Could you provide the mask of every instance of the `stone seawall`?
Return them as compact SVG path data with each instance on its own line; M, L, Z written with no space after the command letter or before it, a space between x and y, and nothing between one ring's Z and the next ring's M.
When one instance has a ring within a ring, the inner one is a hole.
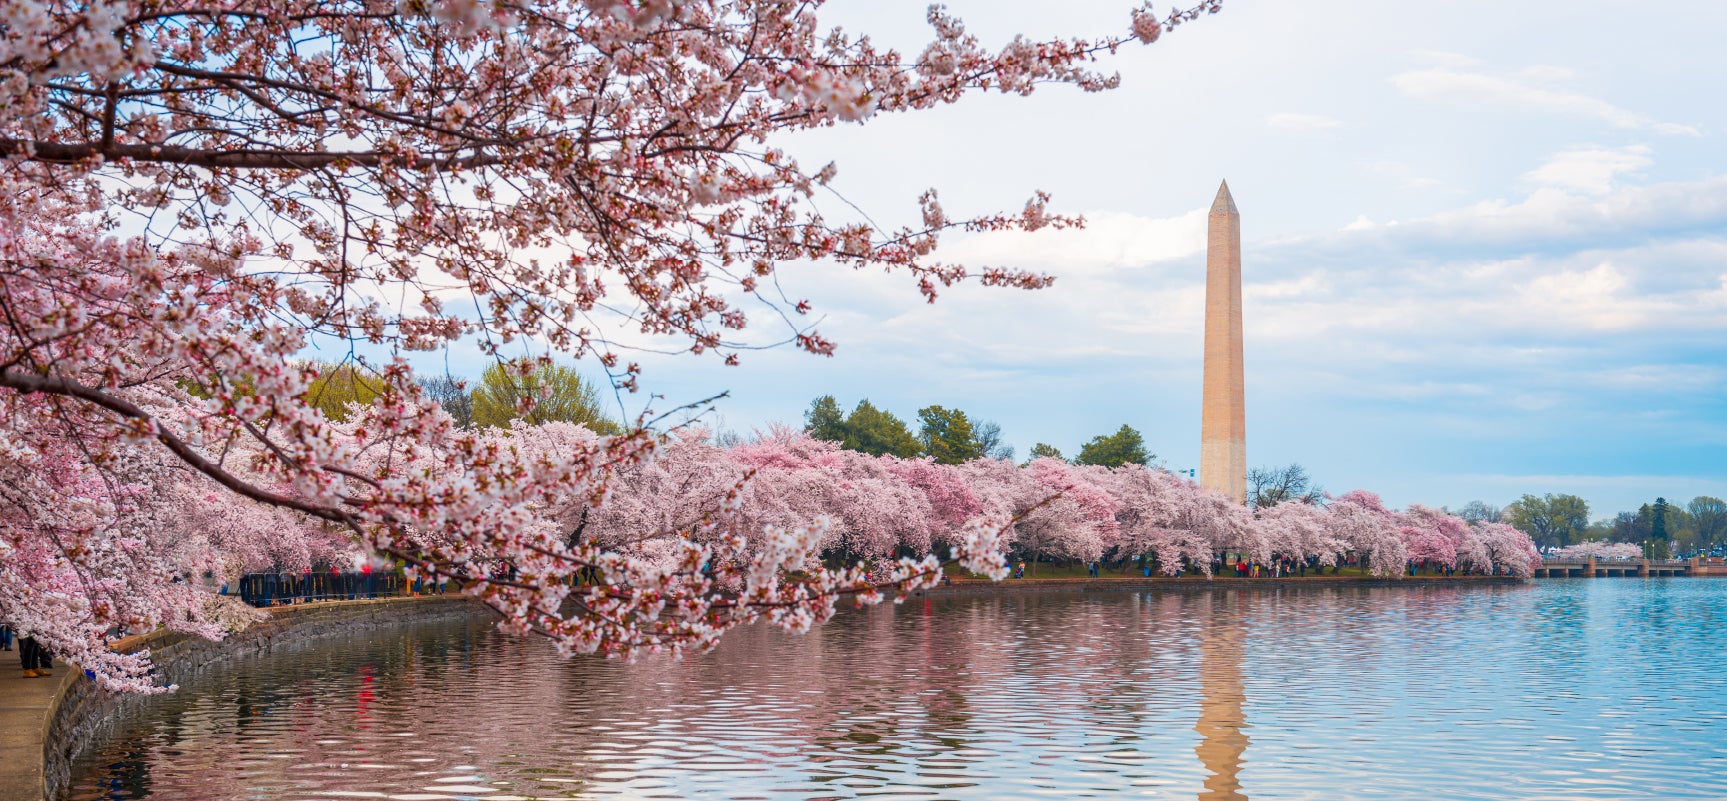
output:
M1141 577L1120 577L1036 579L1008 579L998 583L981 580L965 580L915 593L920 597L963 597L1047 593L1137 592L1278 589L1315 586L1336 587L1348 586L1389 587L1445 586L1525 583L1528 579L1488 576L1459 576L1375 577L1343 576L1267 578Z
M129 652L148 647L161 684L181 684L209 667L242 655L337 634L434 620L489 617L490 611L460 595L299 604L271 608L269 618L221 641L211 641L172 632L162 631L118 641L114 649ZM61 797L69 786L71 767L81 755L111 735L129 714L150 702L151 697L104 692L77 670L68 668L69 675L61 679L59 690L42 723L41 799L52 801Z

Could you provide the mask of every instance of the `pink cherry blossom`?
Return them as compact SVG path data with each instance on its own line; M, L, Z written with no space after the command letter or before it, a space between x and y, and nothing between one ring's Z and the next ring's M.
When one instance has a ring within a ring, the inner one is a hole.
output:
M729 450L693 430L666 432L645 424L608 438L565 424L460 431L398 357L366 365L381 393L333 422L308 397L317 367L302 360L314 340L400 354L471 342L523 375L557 358L592 360L625 392L640 389L640 368L606 331L620 329L733 364L755 346L783 340L816 355L836 346L809 322L813 302L778 295L780 264L887 269L911 279L929 301L959 281L1036 290L1051 281L1038 273L944 263L933 256L943 233L1075 226L1041 192L1003 204L1020 211L950 216L933 189L919 195L920 222L892 229L826 218L816 203L837 167L806 168L772 143L800 132L936 108L985 90L1024 94L1054 82L1096 91L1117 85L1095 62L1133 40L1150 42L1219 5L1213 0L1157 17L1143 8L1103 39L1017 39L989 50L940 6L930 9L931 41L914 57L818 24L821 3L558 0L528 8L473 0L309 6L284 0L166 6L146 1L5 0L0 10L0 284L0 480L10 512L0 524L0 614L120 690L149 690L148 656L110 653L109 631L167 626L215 637L233 617L202 581L260 567L299 569L355 556L388 560L410 576L452 580L500 614L504 630L547 636L562 651L620 656L705 650L730 628L763 619L796 631L828 619L842 595L869 603L931 585L939 575L938 547L972 569L999 576L1006 548L1084 560L1147 546L1174 564L1223 547L1265 554L1284 547L1239 506L1154 474L1119 475L1055 463L941 465L864 456L781 431ZM1327 516L1356 553L1403 558L1388 512L1345 496ZM1496 565L1517 562L1521 540L1485 526L1481 548ZM744 313L760 304L784 327L767 328ZM526 342L542 356L510 361Z

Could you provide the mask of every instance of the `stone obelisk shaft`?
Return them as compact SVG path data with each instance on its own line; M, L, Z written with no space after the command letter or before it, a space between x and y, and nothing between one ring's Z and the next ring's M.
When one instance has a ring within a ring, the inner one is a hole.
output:
M1240 504L1246 500L1245 419L1239 214L1225 182L1220 188L1209 213L1208 231L1200 482L1203 487L1226 494Z

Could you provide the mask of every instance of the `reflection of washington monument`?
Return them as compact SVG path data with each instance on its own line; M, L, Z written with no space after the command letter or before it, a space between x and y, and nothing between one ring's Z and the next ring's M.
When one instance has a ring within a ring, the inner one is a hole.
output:
M1210 774L1199 797L1200 801L1246 801L1247 797L1241 790L1239 775L1243 754L1249 744L1243 712L1244 692L1241 668L1244 632L1239 621L1229 617L1221 620L1214 615L1208 615L1202 634L1200 671L1201 711L1194 730L1202 737L1195 750L1200 761Z

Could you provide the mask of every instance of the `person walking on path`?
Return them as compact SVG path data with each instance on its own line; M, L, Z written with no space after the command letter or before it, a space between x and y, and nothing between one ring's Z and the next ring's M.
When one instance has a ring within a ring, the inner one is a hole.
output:
M12 645L13 636L10 626L5 624L0 624L0 650L7 651L13 650Z
M26 634L19 637L19 649L24 677L28 678L52 676L51 655L32 637Z

